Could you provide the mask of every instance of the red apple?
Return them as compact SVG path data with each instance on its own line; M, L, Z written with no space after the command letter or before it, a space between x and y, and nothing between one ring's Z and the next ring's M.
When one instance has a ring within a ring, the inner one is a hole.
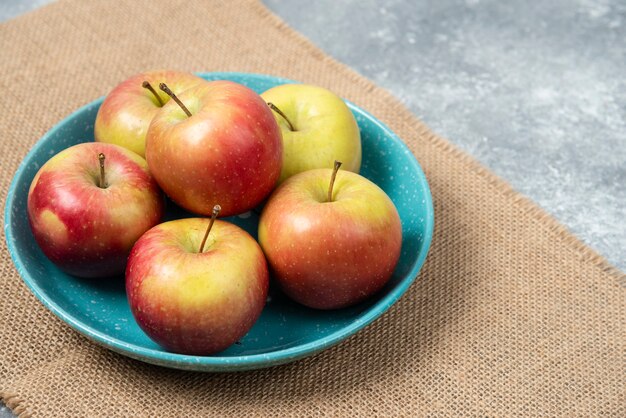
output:
M140 327L155 341L168 350L179 353L198 355L206 355L224 350L246 334L258 318L263 308L267 297L269 277L266 261L260 248L254 239L242 229L225 221L216 220L211 228L207 227L211 220L204 218L189 218L163 223L146 232L136 243L129 258L126 273L126 289L131 310ZM203 238L209 229L210 233L203 247Z
M228 216L245 212L255 207L273 190L280 174L282 162L282 140L280 130L270 109L258 94L243 85L228 81L215 81L199 85L183 92L178 98L185 109L173 101L166 103L150 124L146 139L146 156L148 164L159 185L171 199L187 210L204 215L210 214L214 205L219 203L222 208L221 216Z
M391 277L399 258L402 240L401 222L396 208L384 191L367 179L357 174L343 170L338 172L328 169L316 169L297 174L287 180L271 195L262 212L259 224L259 242L269 262L273 276L287 295L296 301L310 307L322 309L342 308L359 302L380 290Z
M129 149L144 157L145 153L145 137L150 122L163 105L169 101L170 97L158 89L158 84L164 81L176 94L207 81L190 73L166 70L155 70L135 75L116 86L106 97L97 114L95 125L95 137L96 141L116 144Z
M61 151L42 166L32 181L28 195L28 217L35 238L45 255L61 269L71 274L84 277L104 277L123 273L127 257L134 243L142 234L160 221L163 213L163 199L156 183L150 174L145 160L134 153L117 145L97 143L83 143Z

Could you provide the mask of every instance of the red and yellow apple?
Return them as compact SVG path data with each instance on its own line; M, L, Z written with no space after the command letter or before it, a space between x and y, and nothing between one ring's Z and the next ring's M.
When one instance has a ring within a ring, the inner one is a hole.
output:
M312 169L323 168L332 169L335 159L343 162L342 169L358 173L361 165L361 145L360 132L354 116L343 100L332 92L322 87L303 84L284 84L270 89L261 94L262 98L276 107L275 117L282 131L284 147L283 164L279 183L295 174Z
M391 277L400 255L402 240L401 222L394 204L381 188L360 175L343 170L336 173L336 180L331 169L317 169L294 175L279 186L267 201L259 221L259 242L267 258L273 276L286 294L297 302L313 308L324 309L342 308L360 302L380 290Z
M164 203L160 190L149 172L145 160L133 152L113 144L93 143L83 143L66 149L54 156L41 167L32 181L28 195L28 217L34 237L46 256L61 269L71 274L84 277L104 277L123 273L128 255L134 243L146 231L158 223L163 215Z
M135 75L116 86L106 97L98 112L95 123L95 140L99 142L113 143L127 148L143 157L145 156L145 137L150 122L163 105L169 101L169 96L157 89L160 82L166 83L175 93L180 93L192 87L207 81L190 73L167 70L155 70Z
M269 277L266 261L257 242L241 228L224 221L216 220L212 226L206 244L202 245L210 219L202 218L187 218L160 224L145 233L133 247L126 270L126 290L131 310L140 327L155 341L168 350L179 353L198 355L208 355L225 349L245 335L259 317L267 297Z
M177 97L186 109L184 110L173 100L165 104L151 122L146 138L146 157L150 170L165 193L180 206L194 213L208 215L216 203L222 206L221 216L228 216L245 212L255 207L273 190L280 174L282 162L282 142L280 130L270 109L258 94L243 85L228 81L214 81L202 84L187 90Z

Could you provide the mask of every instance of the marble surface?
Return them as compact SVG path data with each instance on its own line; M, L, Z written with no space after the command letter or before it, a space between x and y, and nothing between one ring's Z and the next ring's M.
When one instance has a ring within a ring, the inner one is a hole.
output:
M269 8L329 54L392 92L433 129L472 155L552 214L584 241L621 269L626 269L626 130L626 4L621 0L552 0L548 2L481 0L379 0L313 1L263 0ZM0 22L47 3L51 0L1 0ZM0 418L12 416L8 410L0 406Z
M392 92L433 129L472 155L552 214L584 241L622 269L626 269L626 131L626 4L622 1L556 0L541 2L482 0L423 0L351 1L319 0L314 2L266 0L266 4L277 14L331 55Z

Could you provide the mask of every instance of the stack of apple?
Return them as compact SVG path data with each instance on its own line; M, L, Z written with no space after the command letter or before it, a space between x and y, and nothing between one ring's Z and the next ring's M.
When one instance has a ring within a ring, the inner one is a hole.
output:
M259 317L267 297L270 273L282 290L295 301L312 308L335 309L358 303L378 291L390 278L398 260L402 241L400 220L394 204L378 186L357 174L362 160L359 126L345 103L333 93L320 87L292 84L277 86L260 95L240 84L224 80L209 82L191 74L172 71L153 71L134 76L117 86L105 99L95 120L95 140L65 149L43 165L33 180L28 195L28 217L36 240L47 257L66 273L82 277L103 278L125 274L127 298L136 321L150 337L170 351L204 356L225 349L246 334ZM263 205L258 228L258 243L237 225L215 218L241 214ZM201 216L161 223L166 203L162 191L178 206Z

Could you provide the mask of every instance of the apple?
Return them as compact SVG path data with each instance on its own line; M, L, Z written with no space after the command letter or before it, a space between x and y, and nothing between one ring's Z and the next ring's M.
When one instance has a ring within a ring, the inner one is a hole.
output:
M135 75L118 85L107 95L98 112L95 123L95 140L99 142L113 143L127 148L143 157L145 156L145 138L148 127L154 116L169 99L167 95L159 91L157 86L162 82L167 83L175 92L179 93L192 87L207 81L190 73L165 70L155 70Z
M175 98L164 105L151 122L146 138L146 157L150 170L165 193L180 206L192 212L205 215L210 214L214 205L219 203L222 208L220 216L230 216L248 211L258 205L274 188L279 176L282 162L282 142L280 130L270 109L257 93L243 85L229 81L220 80L202 84L187 90L177 97L164 85L159 86Z
M343 161L343 169L358 173L361 165L361 141L359 128L353 114L342 99L332 92L322 87L302 84L285 84L269 89L260 95L275 111L275 117L282 131L284 148L283 164L279 183L293 175L308 170L320 168L332 168L335 160Z
M390 278L399 259L402 241L402 232L400 219L394 204L382 189L362 176L348 171L338 171L340 162L333 169L316 169L294 175L281 184L269 198L262 212L259 223L259 242L267 258L273 276L286 294L294 300L306 306L321 309L333 309L345 307L358 303L380 290Z
M162 195L155 181L150 174L145 160L136 154L117 145L100 143L82 143L63 150L45 163L36 174L30 186L27 201L27 212L33 235L45 255L62 270L70 274L83 277L105 277L123 273L128 255L135 241L146 231L158 223L163 215L164 203Z
M193 355L208 355L225 349L245 335L259 317L266 301L269 283L269 274L265 258L257 242L242 229L228 222L216 220L216 209L211 218L189 218L167 222L156 226L147 232L137 241L130 254L126 271L126 291L131 310L137 322L150 338L170 351Z

